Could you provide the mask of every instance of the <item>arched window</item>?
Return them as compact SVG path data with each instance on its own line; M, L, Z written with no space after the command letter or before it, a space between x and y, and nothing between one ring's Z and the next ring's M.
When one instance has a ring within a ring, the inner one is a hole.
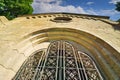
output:
M37 52L33 55L28 58L20 69L17 73L13 79L14 80L103 80L103 79L96 66L93 60L86 54L82 52L76 50L73 46L73 45L65 41L55 41L50 44L46 52L43 50Z
M57 17L52 20L51 21L60 23L64 23L72 21L72 18L66 17Z

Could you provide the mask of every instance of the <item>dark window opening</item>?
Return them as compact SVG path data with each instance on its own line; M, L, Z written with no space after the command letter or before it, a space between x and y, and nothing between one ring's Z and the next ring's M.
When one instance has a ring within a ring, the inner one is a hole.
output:
M57 17L52 20L50 21L57 22L64 22L62 23L66 22L70 22L72 19L73 18L66 17Z

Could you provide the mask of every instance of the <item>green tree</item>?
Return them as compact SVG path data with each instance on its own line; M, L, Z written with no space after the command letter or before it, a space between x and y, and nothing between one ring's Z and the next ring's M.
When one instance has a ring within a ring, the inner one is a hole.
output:
M120 11L120 2L117 2L116 6L116 10L119 11Z
M120 12L120 2L117 2L116 6L116 10ZM120 22L120 19L116 20L119 22Z
M0 0L0 15L5 16L9 19L12 19L18 16L18 15L31 14L33 11L33 7L32 9L31 2L32 4L33 0Z
M119 22L120 22L120 19L116 20Z

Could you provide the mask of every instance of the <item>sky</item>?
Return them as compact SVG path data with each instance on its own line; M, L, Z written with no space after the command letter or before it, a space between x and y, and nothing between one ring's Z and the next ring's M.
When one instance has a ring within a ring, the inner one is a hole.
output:
M33 14L45 13L54 12L62 12L73 13L84 14L97 15L106 16L110 16L110 19L115 21L116 20L120 19L120 12L119 12L115 10L115 6L116 2L120 2L120 0L34 0L32 4L32 6L34 10Z

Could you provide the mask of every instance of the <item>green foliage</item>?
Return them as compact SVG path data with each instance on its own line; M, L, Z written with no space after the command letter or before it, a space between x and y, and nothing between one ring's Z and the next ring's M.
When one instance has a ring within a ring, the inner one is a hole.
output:
M31 14L33 11L33 7L32 9L31 2L32 4L33 0L0 0L0 15L5 16L9 19L12 19L18 16L18 15Z
M120 19L118 19L117 22L120 22Z
M120 2L117 2L116 6L116 10L120 12ZM118 19L117 22L120 22L120 19Z
M117 2L116 6L116 10L119 11L120 11L120 2Z

